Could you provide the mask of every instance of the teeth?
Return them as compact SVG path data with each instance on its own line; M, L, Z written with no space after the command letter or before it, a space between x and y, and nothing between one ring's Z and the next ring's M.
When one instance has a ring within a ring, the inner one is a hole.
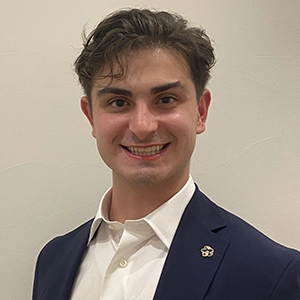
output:
M154 155L160 153L164 147L164 145L155 145L157 146L145 147L147 148L133 147L127 147L127 148L132 154L141 156Z

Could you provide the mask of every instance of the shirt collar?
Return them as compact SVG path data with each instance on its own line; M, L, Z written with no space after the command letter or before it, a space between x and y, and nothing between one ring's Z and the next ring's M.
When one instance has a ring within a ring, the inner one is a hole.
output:
M91 226L88 242L87 244L89 244L93 238L95 234L103 219L107 219L108 221L108 213L111 199L112 189L113 188L109 188L104 194L101 199L97 211L96 215L93 222Z
M185 208L189 202L193 195L195 191L195 185L193 181L191 174L188 180L181 190L178 192L171 198L155 210L145 217L143 218L149 225L155 233L164 244L169 249L171 243ZM88 245L91 241L102 221L103 220L108 220L108 213L111 199L112 189L113 188L109 188L105 193L102 198L99 205L96 215L91 227L90 232L88 243Z
M144 218L146 222L150 225L156 234L165 245L169 249L174 236L182 215L186 207L193 195L195 191L195 185L193 181L191 174L188 180L182 189L166 202Z

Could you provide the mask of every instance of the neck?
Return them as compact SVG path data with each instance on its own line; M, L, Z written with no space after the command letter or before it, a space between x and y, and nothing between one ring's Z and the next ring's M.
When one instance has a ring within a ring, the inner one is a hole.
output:
M127 220L133 220L143 218L156 209L172 197L184 186L188 179L189 175L186 176L180 180L175 180L171 178L158 184L148 185L150 186L138 185L134 183L122 180L113 174L112 198L109 213L109 217L111 221L118 221L123 223Z

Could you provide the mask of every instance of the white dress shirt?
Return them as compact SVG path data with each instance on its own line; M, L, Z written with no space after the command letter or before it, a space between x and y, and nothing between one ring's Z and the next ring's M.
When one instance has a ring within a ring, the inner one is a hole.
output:
M111 198L111 189L108 190L102 198L95 218L91 227L87 250L78 272L74 285L71 300L148 300L153 299L154 295L169 248L182 215L195 190L195 186L191 175L184 187L174 196L154 211L142 219L134 220L128 220L123 224L116 221L109 221L108 214Z

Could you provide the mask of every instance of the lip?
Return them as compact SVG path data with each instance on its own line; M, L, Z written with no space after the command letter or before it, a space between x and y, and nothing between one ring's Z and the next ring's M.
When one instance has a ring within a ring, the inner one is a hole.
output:
M163 144L143 145L133 145L127 146L121 145L121 146L124 150L124 151L128 156L139 159L152 159L156 158L160 156L165 152L168 147L170 143L165 143L167 144Z

